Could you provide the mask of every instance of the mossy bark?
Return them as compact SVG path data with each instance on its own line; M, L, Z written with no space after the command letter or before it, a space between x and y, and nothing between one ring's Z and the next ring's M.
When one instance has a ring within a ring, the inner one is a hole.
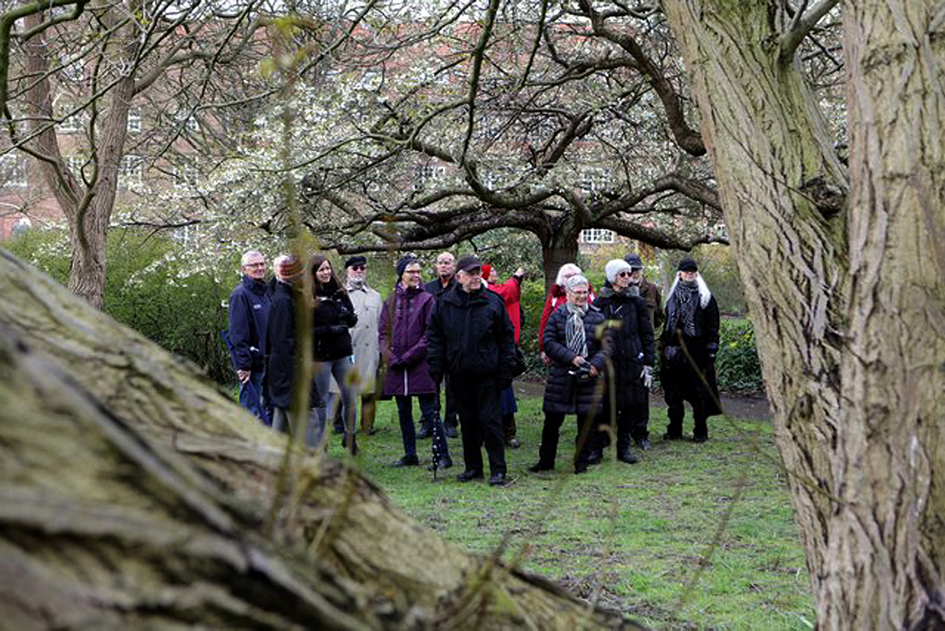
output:
M863 1L844 5L851 147L849 179L833 158L823 123L794 61L782 59L771 3L760 0L668 0L663 4L688 66L735 251L758 337L759 350L817 603L819 628L945 628L945 532L942 517L945 512L945 368L945 211L943 23L931 0L899 4Z
M638 628L614 614L594 609L544 581L487 559L469 555L403 515L376 486L346 465L286 445L284 438L265 429L190 366L117 323L28 266L0 250L0 456L0 617L5 627L20 629L79 628L300 628L349 629L372 628Z

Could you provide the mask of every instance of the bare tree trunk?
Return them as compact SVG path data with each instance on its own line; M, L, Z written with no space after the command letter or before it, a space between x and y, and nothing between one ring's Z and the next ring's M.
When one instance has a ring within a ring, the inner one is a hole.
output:
M739 267L757 332L763 368L817 603L820 628L945 628L945 544L945 452L942 433L945 422L945 318L945 195L942 133L945 123L942 26L933 27L933 1L916 1L901 15L879 2L847 3L846 12L852 154L849 206L845 206L847 181L832 156L821 118L793 61L781 62L767 2L732 3L715 0L668 0L663 3L688 66Z
M557 273L561 266L567 263L576 263L578 251L577 232L572 231L565 235L554 235L549 243L543 243L542 251L543 257L543 266L546 294L555 282Z
M554 629L639 628L615 615L593 609L542 580L486 559L464 553L403 515L378 488L352 469L315 452L286 447L285 438L262 426L188 366L65 291L54 282L0 250L0 452L0 620L14 629L179 627L303 629L420 628L469 629Z

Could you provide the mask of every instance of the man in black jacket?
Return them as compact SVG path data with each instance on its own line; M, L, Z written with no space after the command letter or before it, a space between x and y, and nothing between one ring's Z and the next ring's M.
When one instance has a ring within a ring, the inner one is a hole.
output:
M426 283L425 290L438 300L456 285L456 262L454 257L450 252L444 251L437 256L435 265L436 271L436 278ZM448 377L441 383L437 383L436 403L437 413L441 411L440 394L441 388L445 393L445 409L443 417L445 432L448 437L455 438L459 435L457 430L458 422L454 395L451 390ZM432 436L432 429L428 427L423 427L417 437L422 439Z
M228 330L231 354L240 385L239 400L242 405L268 425L271 421L262 401L263 387L263 374L265 365L267 328L270 305L270 298L265 280L266 270L265 258L260 252L252 250L243 254L241 261L243 276L241 283L234 289L229 301L229 325Z
M488 484L495 486L507 485L499 391L514 375L516 362L513 327L501 298L496 294L484 288L481 277L481 263L474 255L461 258L457 265L457 284L438 300L427 331L428 366L434 381L448 375L455 398L462 431L465 471L456 478L462 482L484 477L481 448L484 443L488 456L491 476Z

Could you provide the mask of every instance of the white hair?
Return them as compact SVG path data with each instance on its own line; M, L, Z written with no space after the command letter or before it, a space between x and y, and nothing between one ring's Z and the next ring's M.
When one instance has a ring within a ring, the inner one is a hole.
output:
M254 250L250 250L245 252L244 252L241 258L241 267L245 266L249 264L249 259L256 256L264 258L261 252Z
M565 287L565 274L582 274L582 271L580 267L573 263L566 263L559 268L555 281L557 285L563 288Z
M708 304L711 297L711 292L701 275L697 271L694 279L697 284L700 297L700 304L702 308L705 308ZM667 303L672 295L680 279L680 272L677 271L675 279L668 293L667 292L665 303Z
M579 273L574 275L567 279L566 284L566 291L573 291L579 286L589 286L589 280L581 274Z
M281 254L273 260L273 270L275 277L279 280L284 280L282 273L282 266L290 257L286 254Z

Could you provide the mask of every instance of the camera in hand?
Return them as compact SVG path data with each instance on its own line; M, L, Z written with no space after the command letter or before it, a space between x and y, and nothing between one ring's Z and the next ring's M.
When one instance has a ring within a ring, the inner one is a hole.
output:
M585 363L573 369L569 370L568 374L576 377L577 380L582 381L587 380L591 378L591 364Z

